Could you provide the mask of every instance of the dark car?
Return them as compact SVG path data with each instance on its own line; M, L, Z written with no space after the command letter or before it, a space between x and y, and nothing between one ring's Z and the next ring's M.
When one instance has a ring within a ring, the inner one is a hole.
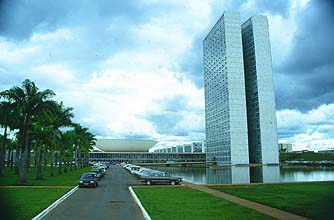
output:
M95 173L83 173L81 177L79 183L79 188L87 186L85 187L96 187L98 186L97 177Z
M169 183L170 185L174 185L179 184L182 182L182 178L178 177L173 177L171 176L167 173L156 171L154 172L152 172L148 175L144 175L139 177L141 182L145 182L147 185L151 185L153 183Z

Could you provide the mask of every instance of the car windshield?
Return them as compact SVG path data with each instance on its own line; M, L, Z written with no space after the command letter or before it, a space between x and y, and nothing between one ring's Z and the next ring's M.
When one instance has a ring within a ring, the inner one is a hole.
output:
M83 173L82 178L89 179L93 179L94 178L94 174L84 174Z

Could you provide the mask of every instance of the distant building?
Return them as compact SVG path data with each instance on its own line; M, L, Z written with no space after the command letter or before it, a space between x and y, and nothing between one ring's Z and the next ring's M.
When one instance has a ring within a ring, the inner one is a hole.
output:
M292 148L292 144L287 143L289 144L284 143L280 143L278 144L279 148L279 152L293 152Z
M320 150L319 153L328 154L334 154L334 149L330 149L326 150Z
M173 146L160 148L153 151L155 153L205 153L206 151L206 143L203 141L195 141L197 142L192 142L184 144L178 144Z

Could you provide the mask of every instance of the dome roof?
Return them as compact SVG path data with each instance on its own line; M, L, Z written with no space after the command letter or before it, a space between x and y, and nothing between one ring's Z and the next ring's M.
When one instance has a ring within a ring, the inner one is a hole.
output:
M96 142L96 148L97 148L105 152L148 152L151 147L152 147L159 142L158 141L152 140L131 139L98 139Z

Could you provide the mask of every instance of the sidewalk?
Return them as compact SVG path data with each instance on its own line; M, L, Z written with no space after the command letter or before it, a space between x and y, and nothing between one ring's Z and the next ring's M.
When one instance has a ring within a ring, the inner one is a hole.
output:
M186 183L185 186L189 187L189 188L201 191L224 199L232 202L249 208L254 209L257 211L273 217L282 220L310 220L310 219L281 210L267 206L254 202L234 196L233 196L229 194L214 190L202 185L197 185L189 183Z
M15 186L11 185L13 186L0 186L0 190L2 188L45 188L43 189L48 188L66 188L70 189L76 186L27 186L21 185Z

